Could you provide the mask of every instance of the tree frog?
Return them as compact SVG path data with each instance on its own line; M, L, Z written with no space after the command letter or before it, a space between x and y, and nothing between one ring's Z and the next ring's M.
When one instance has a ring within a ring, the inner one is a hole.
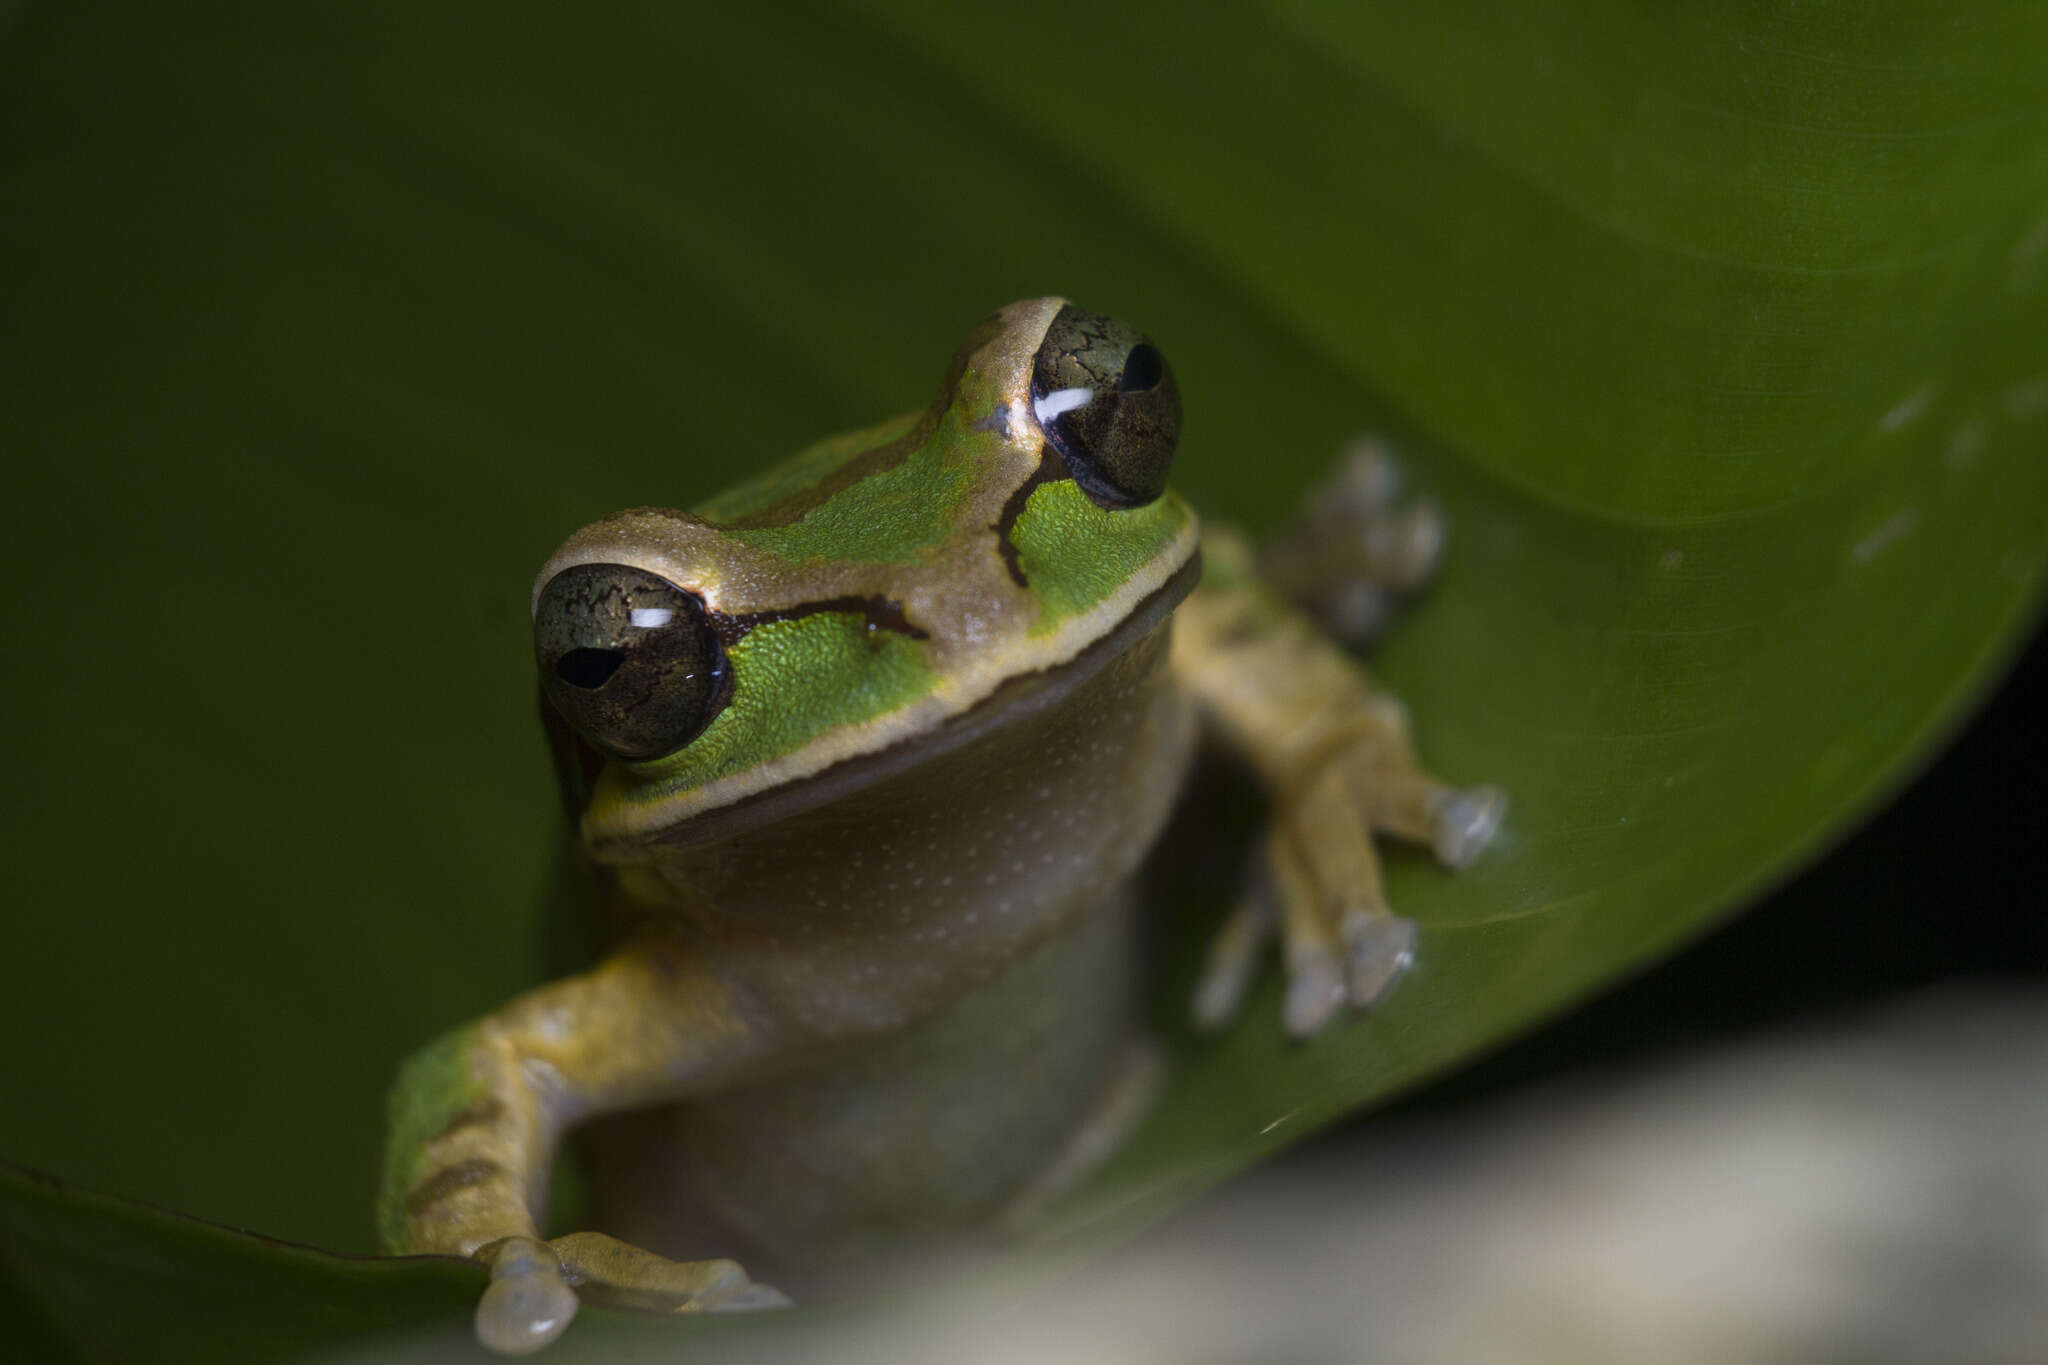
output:
M1273 804L1255 875L1215 941L1193 1008L1211 1026L1231 1015L1267 940L1284 945L1284 1027L1298 1037L1378 1000L1415 954L1417 931L1384 900L1374 835L1422 841L1455 867L1486 843L1504 808L1496 788L1454 789L1417 764L1403 708L1288 597L1317 600L1356 627L1428 573L1441 527L1428 507L1397 508L1385 459L1354 460L1292 536L1262 558L1235 533L1209 528L1166 486L1182 420L1177 386L1161 351L1129 325L1052 297L1005 306L970 332L927 409L819 443L687 512L639 507L583 527L544 564L531 599L535 661L579 848L608 883L607 950L588 971L536 989L414 1055L397 1080L379 1215L387 1251L475 1256L491 1269L476 1329L498 1351L535 1350L563 1330L584 1294L687 1311L753 1308L841 1288L961 1247L1084 1168L1143 1108L1136 876L1204 739L1234 753ZM541 1236L556 1145L572 1126L588 1150L596 1232Z

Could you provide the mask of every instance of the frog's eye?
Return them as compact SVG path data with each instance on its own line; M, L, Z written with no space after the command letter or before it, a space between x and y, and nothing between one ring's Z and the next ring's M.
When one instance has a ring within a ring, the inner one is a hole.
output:
M1174 377L1161 352L1134 329L1119 320L1066 305L1055 318L1034 358L1031 391L1034 413L1048 441L1061 456L1075 482L1094 503L1111 510L1133 508L1156 500L1164 491L1180 428L1180 401Z
M588 564L567 568L550 579L540 594L534 617L534 644L543 690L551 705L599 751L622 760L646 760L672 753L695 737L724 702L725 658L699 599L655 574L616 564Z

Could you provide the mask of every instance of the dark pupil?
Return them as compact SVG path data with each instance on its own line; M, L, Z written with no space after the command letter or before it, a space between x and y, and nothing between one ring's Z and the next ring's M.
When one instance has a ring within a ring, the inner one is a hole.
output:
M562 655L556 663L555 673L564 682L579 689L594 690L602 687L613 675L624 661L624 652L610 649L576 648Z
M1118 391L1122 393L1142 392L1155 388L1160 381L1163 371L1163 357L1155 347L1148 343L1142 343L1132 350L1118 382Z

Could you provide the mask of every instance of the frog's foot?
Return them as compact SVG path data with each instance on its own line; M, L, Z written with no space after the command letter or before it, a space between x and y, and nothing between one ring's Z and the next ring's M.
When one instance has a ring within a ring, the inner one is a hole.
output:
M522 1237L507 1238L476 1253L491 1267L492 1279L475 1313L479 1342L496 1352L513 1356L537 1351L561 1334L582 1301L661 1312L682 1313L748 1311L789 1306L790 1300L778 1290L752 1279L732 1260L673 1261L597 1232L579 1232L544 1242Z
M549 1244L527 1237L508 1237L480 1249L475 1255L490 1268L491 1280L477 1306L474 1322L477 1338L488 1350L505 1355L524 1355L539 1350L559 1336L572 1320L579 1305L576 1294L567 1281L562 1264Z
M1443 517L1434 504L1420 500L1400 505L1400 470L1386 444L1376 438L1362 437L1351 444L1328 479L1308 493L1301 518L1263 549L1260 566L1268 581L1317 617L1330 632L1354 645L1370 640L1391 618L1398 598L1427 584L1441 557L1445 535Z
M1418 934L1414 921L1393 914L1384 895L1374 833L1383 832L1429 845L1446 868L1463 866L1491 839L1505 810L1506 796L1494 786L1454 789L1410 765L1377 761L1370 747L1342 751L1283 803L1261 849L1262 856L1243 899L1215 938L1192 1004L1198 1026L1217 1028L1235 1014L1267 939L1280 934L1287 977L1282 1021L1289 1036L1306 1039L1321 1030L1343 1005L1360 1012L1378 1004L1415 959Z

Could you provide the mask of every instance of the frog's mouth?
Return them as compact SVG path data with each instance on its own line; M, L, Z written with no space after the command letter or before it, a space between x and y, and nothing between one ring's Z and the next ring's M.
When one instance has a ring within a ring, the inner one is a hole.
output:
M929 730L879 750L846 758L814 774L690 816L657 831L597 841L591 851L602 862L638 862L632 851L666 844L697 843L731 838L826 804L1060 704L1167 619L1201 578L1201 559L1198 551L1106 634L1067 661L1007 680L986 698Z

